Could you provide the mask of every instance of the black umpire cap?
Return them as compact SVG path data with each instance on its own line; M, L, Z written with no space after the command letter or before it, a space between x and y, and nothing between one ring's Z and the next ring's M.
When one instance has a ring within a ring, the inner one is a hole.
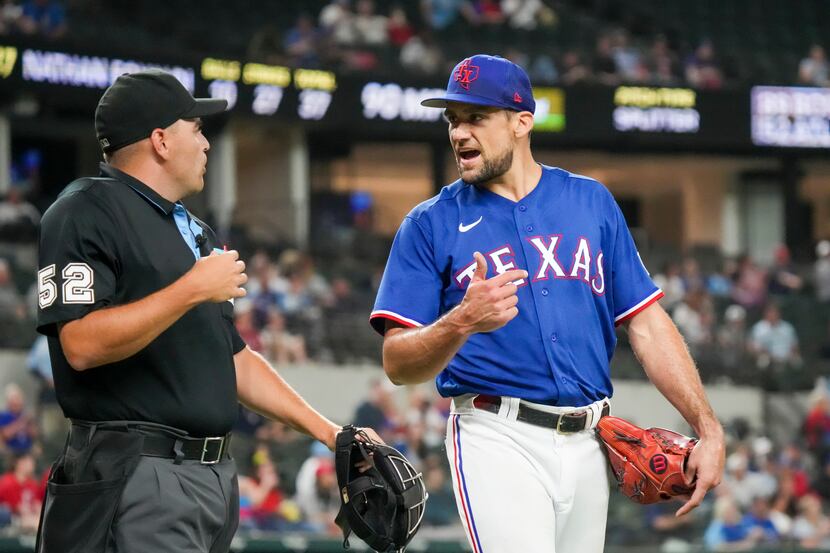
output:
M155 68L142 71L123 74L106 90L99 101L95 113L95 128L100 147L104 152L109 153L148 137L155 128L166 128L180 119L196 118L221 113L227 109L227 101L223 99L194 98L175 76Z

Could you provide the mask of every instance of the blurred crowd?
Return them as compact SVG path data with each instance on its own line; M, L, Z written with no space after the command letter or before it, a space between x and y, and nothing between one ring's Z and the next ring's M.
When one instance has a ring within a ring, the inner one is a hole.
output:
M802 389L810 384L816 376L826 371L830 357L830 277L830 241L820 241L815 247L815 260L812 267L796 267L786 246L780 245L775 249L773 262L767 266L760 265L748 254L736 259L723 259L718 270L704 271L695 257L686 257L679 261L669 261L653 279L665 294L661 302L676 324L698 365L704 380L760 385L766 389ZM802 338L799 333L811 334Z
M690 33L690 29L679 29L664 22L665 29L646 7L633 5L623 10L621 2L579 2L572 0L421 0L417 2L398 2L386 0L320 0L289 5L284 10L264 4L261 19L246 18L239 12L224 12L221 3L199 7L216 13L207 20L235 18L232 29L244 43L240 52L229 36L206 44L204 29L182 29L178 40L190 50L211 49L210 55L245 55L249 60L295 67L322 68L344 72L367 72L444 77L459 58L482 51L502 55L527 68L533 82L551 84L601 83L606 85L635 84L662 86L691 86L701 89L717 89L731 84L763 81L786 82L820 86L830 86L830 71L822 43L813 44L801 51L787 52L786 68L772 67L772 75L753 73L753 66L730 47L735 40ZM0 35L15 35L50 40L95 37L93 18L108 22L106 27L125 27L121 37L134 47L146 33L145 42L152 43L152 28L128 12L110 12L107 4L94 1L66 2L62 0L3 0L0 4ZM772 57L782 52L749 52ZM76 26L69 26L74 13ZM187 4L178 6L187 13Z
M723 481L697 510L676 518L677 503L660 503L642 508L612 494L611 516L609 522L608 543L618 545L657 545L664 551L688 551L690 546L703 547L709 551L743 551L830 550L830 422L830 392L824 379L819 379L811 395L809 409L798 431L794 431L788 440L775 442L765 435L762 428L742 419L737 419L726 424L728 443L726 467Z
M724 482L692 513L675 518L678 503L664 503L643 507L630 502L620 494L612 493L607 538L608 546L654 546L666 551L685 551L692 547L716 551L778 550L795 546L812 550L830 549L830 391L826 379L818 379L810 396L808 408L787 438L774 441L764 431L762 422L740 419L724 421L728 436L728 452ZM332 523L340 505L332 451L281 424L267 420L241 407L231 446L240 471L240 529L241 533L294 531L339 538L340 530ZM371 383L348 423L376 428L385 441L402 451L424 475L429 498L423 534L464 539L453 497L444 444L450 401L416 387L403 394L382 377ZM0 410L0 534L34 533L44 492L47 465L61 447L66 426L52 400L42 395L33 403L27 402L18 384L7 384ZM37 357L34 353L28 363L37 375Z
M273 27L262 29L252 40L249 52L250 58L298 66L321 66L335 68L341 71L373 71L390 72L391 66L403 68L409 74L446 75L463 51L482 50L462 43L447 45L446 36L483 35L485 43L498 45L495 52L527 68L532 81L543 83L595 83L614 85L625 83L667 86L686 84L699 88L721 88L726 77L712 40L706 39L691 47L673 42L662 33L634 38L623 26L598 33L593 51L580 48L558 48L554 46L560 23L553 5L537 0L423 0L418 12L404 10L403 4L393 5L381 14L372 0L332 0L315 18L310 14L300 15L293 26L283 34ZM532 47L523 47L529 35L543 40ZM510 35L524 36L523 40L509 40ZM544 48L544 37L552 44ZM276 38L282 36L281 44Z
M497 53L527 68L532 82L561 84L596 83L607 85L636 84L660 86L690 86L700 89L716 89L749 77L730 56L722 56L713 40L705 37L693 43L679 35L652 29L644 32L635 21L609 23L597 32L593 49L582 44L570 45L561 38L569 32L559 15L567 3L536 0L422 0L417 9L402 3L377 6L373 0L332 0L317 13L302 13L287 31L267 24L251 39L248 54L251 59L294 66L331 68L342 72L365 71L396 73L400 67L412 75L446 75L461 56L482 50L480 43L488 44L487 53ZM805 85L828 86L828 66L822 45L814 43L790 79Z
M59 39L65 36L68 31L66 10L63 2L56 0L3 0L0 4L0 35L12 35L35 36L50 39Z

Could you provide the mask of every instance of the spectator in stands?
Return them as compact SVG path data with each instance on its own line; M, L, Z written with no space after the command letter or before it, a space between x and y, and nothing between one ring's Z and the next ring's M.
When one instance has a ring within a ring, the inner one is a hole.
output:
M419 389L414 389L410 392L409 407L405 413L408 446L408 450L416 454L418 458L425 459L434 452L440 452L443 445L446 433L447 417L441 412L436 404Z
M824 462L821 466L821 470L819 475L815 480L812 487L821 497L825 501L830 501L830 456L826 457Z
M336 363L341 364L360 361L366 356L367 351L373 351L371 344L375 342L373 335L368 340L363 339L362 326L363 313L369 307L366 302L356 295L350 282L342 277L334 277L330 283L334 301L326 308L324 318L328 326L327 334L329 343Z
M0 503L11 511L13 524L22 531L28 533L34 533L38 526L41 507L44 495L44 489L41 483L35 477L35 459L30 453L23 453L16 456L12 464L12 470L0 476Z
M321 10L319 17L319 24L322 30L326 32L334 44L338 46L349 46L357 43L357 35L354 23L354 13L351 8L351 0L333 0Z
M4 199L0 204L0 242L11 243L34 243L37 238L37 228L40 221L41 215L37 208L25 199L23 185L16 184L10 187Z
M714 318L711 301L704 289L700 288L692 288L686 295L683 301L675 307L672 313L672 318L686 342L693 357L698 360L713 341L713 334Z
M653 539L662 544L669 540L676 541L681 540L687 544L691 544L699 538L700 532L697 522L700 512L696 510L684 514L679 517L675 515L677 508L672 502L661 502L649 505L642 510ZM664 545L663 550L668 549Z
M294 26L287 31L283 45L285 50L289 57L290 64L295 67L317 67L319 63L318 47L319 47L320 34L314 23L313 19L308 14L301 14L297 19Z
M446 526L454 524L457 520L458 514L452 488L452 484L445 471L438 456L434 456L425 461L424 481L428 497L429 506L424 513L424 524L431 526Z
M474 19L474 11L471 3L467 0L421 0L421 7L423 18L427 23L430 28L439 31L443 30L452 25L457 21L459 15L462 13L467 20Z
M726 308L724 315L724 322L717 332L717 341L719 348L721 365L726 369L725 373L739 379L741 375L741 369L745 366L747 352L746 325L746 311L742 306L733 304Z
M803 285L803 281L801 277L797 275L791 260L789 249L786 245L781 244L775 247L773 265L770 270L768 287L771 294L784 295L799 291Z
M596 81L604 85L613 86L619 84L620 80L613 54L613 43L610 35L606 34L600 34L597 39L595 51L592 66L592 71Z
M779 471L778 478L778 486L771 502L771 513L777 526L782 534L790 535L792 524L792 518L797 512L797 506L798 498L795 493L795 486L794 481L789 471Z
M12 279L12 275L10 267L6 259L0 258L0 328L3 332L0 336L0 347L12 345L16 343L14 333L21 322L25 320L26 316L25 304L21 295L16 288Z
M256 328L263 328L267 323L269 310L279 305L281 296L287 290L288 284L286 280L279 275L276 269L270 262L266 254L258 251L250 260L250 279L245 287L247 292L246 298L252 302L254 311L254 320Z
M820 500L816 495L808 494L801 498L798 503L798 515L793 522L792 536L797 541L799 546L805 549L821 549L826 550L830 549L830 520L824 512Z
M304 336L297 334L293 334L287 331L284 317L277 307L269 308L267 323L260 333L260 340L262 347L262 353L270 360L279 365L290 364L302 364L308 361Z
M268 421L258 413L254 412L239 404L238 409L238 415L233 428L233 440L231 444L231 449L237 464L238 468L240 474L249 474L253 472L254 467L252 463L257 446L259 445L260 433Z
M616 70L616 72L624 82L634 83L645 82L649 79L648 70L643 60L640 50L630 44L628 33L623 29L617 29L611 34L612 46L612 54Z
M470 22L475 25L482 25L496 27L501 26L505 21L505 16L498 1L496 0L473 0L472 6L475 17Z
M756 265L754 261L750 255L746 254L739 259L735 279L735 285L732 292L732 297L735 302L748 309L760 307L766 300L767 287L766 280L767 276L765 271Z
M781 536L771 517L771 506L768 497L757 496L753 498L749 511L744 516L743 523L749 530L749 534L758 534L758 543L760 546L767 547L778 545L781 541Z
M332 305L333 297L328 283L316 270L311 256L292 250L286 250L280 257L280 271L286 277L288 285L285 291L280 295L278 307L285 317L287 328L290 332L304 335L309 352L312 357L318 354L323 346L325 335L325 325L322 317L324 308Z
M737 269L737 265L735 261L730 258L723 259L721 270L710 274L706 279L706 288L713 297L718 298L731 298L734 284L733 280Z
M6 450L14 455L21 455L31 450L38 433L36 421L32 413L27 409L23 392L16 383L8 383L5 389L5 395L6 403L5 408L0 414L0 435Z
M388 22L387 17L376 13L373 0L358 0L356 6L356 14L354 18L354 26L356 31L358 43L368 46L375 47L383 46L387 44L389 39L387 30Z
M388 20L387 30L389 43L393 46L399 48L403 47L414 35L414 30L408 20L407 13L401 4L394 4L391 9Z
M827 390L817 387L811 395L811 405L803 424L803 431L807 446L814 456L817 466L823 466L826 460L830 458L830 397Z
M685 69L686 79L691 86L701 89L718 89L722 87L723 83L723 74L716 57L714 46L710 40L706 39L701 42L695 50L693 54L688 57L685 63Z
M702 273L697 259L691 256L685 256L682 262L681 277L685 291L698 290L703 290L706 286L706 279Z
M55 0L28 0L23 5L23 13L18 24L21 31L28 35L38 35L52 39L61 38L67 31L66 13L63 4Z
M340 498L335 471L334 462L330 459L323 459L318 462L314 471L314 478L312 487L305 486L301 488L298 483L296 501L310 527L319 532L325 532L332 535L340 534L340 529L335 525L334 520L340 508Z
M801 362L798 339L795 329L789 322L782 320L779 307L774 303L769 303L764 310L763 318L754 325L751 331L750 348L756 359L757 366L765 368L771 365L782 367L791 366L799 366Z
M708 551L751 551L763 537L763 532L759 529L752 529L745 522L738 506L731 497L725 496L717 499L715 503L715 518L705 532L704 542Z
M805 463L804 452L797 443L789 443L782 448L777 461L779 482L785 479L792 480L793 496L797 499L813 491L810 486L811 483L808 475L806 465L810 462Z
M830 65L827 60L824 48L818 44L813 44L810 49L808 56L802 59L799 64L798 79L799 83L817 86L830 86Z
M564 53L562 60L562 69L561 74L563 83L567 85L572 85L588 81L592 76L590 67L584 63L579 52L575 50L569 50Z
M400 58L400 62L404 69L417 75L432 75L437 73L442 67L444 60L442 52L435 42L432 33L425 31L421 31L409 39L401 49Z
M726 462L726 471L724 477L725 486L731 498L742 509L749 508L755 497L771 497L775 492L777 484L774 476L767 472L761 472L750 470L749 459L747 452L743 450L738 450L729 455Z
M353 418L353 424L358 427L364 427L366 422L372 421L373 427L381 436L385 440L394 426L397 418L392 394L393 386L385 379L378 378L372 381L368 396L357 408Z
M672 86L680 83L678 67L677 57L671 49L667 38L663 35L658 35L654 40L651 46L648 59L648 66L650 73L650 80L653 84L667 86Z
M528 68L528 73L533 82L546 83L555 83L559 78L559 73L555 62L552 56L544 52L540 52L534 56Z
M681 275L680 266L675 262L671 261L664 264L663 271L654 276L654 284L663 291L664 295L660 302L663 306L669 312L682 301L686 293L686 288Z
M239 476L239 486L240 496L245 496L250 502L250 515L257 529L267 531L280 531L288 529L290 526L284 515L284 494L280 487L280 477L276 466L264 451L259 456L255 477ZM295 523L297 519L296 514L291 517Z
M246 298L240 298L235 302L234 309L234 317L236 329L240 336L253 351L262 352L263 348L260 338L259 332L254 323L254 312L252 302Z
M814 265L814 272L813 274L816 297L820 302L825 303L830 302L830 241L826 240L822 240L816 246L816 261Z
M11 34L18 29L19 22L23 12L22 6L19 5L16 0L3 0L0 6L0 35L4 35Z
M555 12L541 0L502 0L501 4L501 8L511 28L523 31L528 31L533 30L540 26L545 27L551 27L555 25L557 20Z
M44 457L51 459L59 456L68 428L68 423L57 401L46 335L39 335L30 349L27 359L27 365L39 385L36 414L36 418L43 449Z

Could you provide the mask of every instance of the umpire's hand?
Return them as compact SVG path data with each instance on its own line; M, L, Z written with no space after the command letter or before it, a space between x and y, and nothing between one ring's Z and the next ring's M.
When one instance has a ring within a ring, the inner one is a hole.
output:
M238 251L232 250L222 253L213 252L210 256L200 258L185 276L189 280L199 302L221 302L246 295L246 290L242 287L248 280L245 271L245 263L239 259Z
M465 295L454 316L456 322L462 325L470 333L490 332L501 328L518 315L517 305L518 301L516 281L527 278L528 274L525 270L517 269L512 269L487 280L487 263L483 255L479 252L475 252L474 256L477 266L471 282L466 291Z

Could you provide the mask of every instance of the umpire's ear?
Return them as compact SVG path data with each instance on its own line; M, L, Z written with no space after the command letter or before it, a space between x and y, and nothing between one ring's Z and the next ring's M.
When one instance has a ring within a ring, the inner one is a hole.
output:
M157 128L150 133L149 139L155 154L165 160L169 159L171 152L167 140L167 129Z

